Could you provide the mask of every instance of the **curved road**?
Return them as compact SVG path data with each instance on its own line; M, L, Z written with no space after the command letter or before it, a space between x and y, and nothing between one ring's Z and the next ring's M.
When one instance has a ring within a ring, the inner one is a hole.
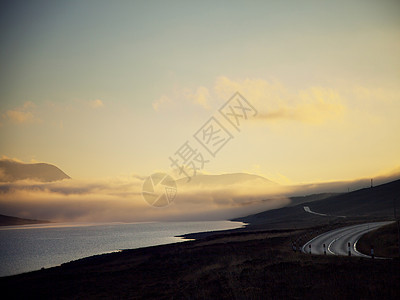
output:
M341 228L330 231L322 234L316 237L309 241L301 248L304 253L310 253L310 244L311 246L311 254L324 254L324 249L323 245L325 244L325 250L327 255L348 255L349 248L348 243L350 243L350 251L352 256L371 257L361 253L357 251L356 244L363 234L393 222L389 221L390 222L381 222L360 224Z

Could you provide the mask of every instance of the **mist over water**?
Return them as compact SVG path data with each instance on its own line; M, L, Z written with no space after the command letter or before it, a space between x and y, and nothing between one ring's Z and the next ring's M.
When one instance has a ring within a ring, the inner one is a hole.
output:
M185 241L177 236L189 233L240 228L244 223L225 221L211 221L209 222L174 222L152 223L104 223L100 224L92 223L66 223L35 225L13 226L7 226L0 228L0 276L6 276L55 266L74 260L98 254L113 252L122 250Z

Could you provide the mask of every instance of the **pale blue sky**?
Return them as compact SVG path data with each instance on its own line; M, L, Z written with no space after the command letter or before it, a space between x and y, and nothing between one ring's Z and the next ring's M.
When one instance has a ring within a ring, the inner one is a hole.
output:
M325 96L330 90L335 97L321 96L324 102L337 101L343 109L337 118L311 124L289 120L260 122L244 130L205 171L214 172L256 171L278 181L283 178L295 182L369 176L399 166L400 145L395 133L399 128L400 34L400 3L395 1L11 1L1 9L0 86L0 154L25 161L35 160L55 163L73 177L101 177L132 173L149 174L154 170L168 168L168 157L208 119L225 99L218 90L222 85L221 77L229 79L223 84L249 90L245 96L256 103L261 111L280 107L303 107L300 101L315 101L308 98L312 88L322 89ZM208 91L209 110L203 109L194 94L200 86ZM170 99L156 111L153 106L162 99ZM271 90L279 88L279 95L261 87L266 82ZM379 142L371 142L370 133L379 134ZM103 105L94 105L98 99Z

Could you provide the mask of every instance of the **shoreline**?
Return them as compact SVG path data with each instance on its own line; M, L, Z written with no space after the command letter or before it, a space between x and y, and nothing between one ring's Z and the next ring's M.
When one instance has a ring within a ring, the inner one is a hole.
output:
M226 238L227 236L265 232L275 233L276 232L288 232L299 229L299 226L295 226L291 223L277 223L253 224L250 222L245 222L245 218L235 218L237 219L225 220L221 222L228 222L241 223L241 227L230 229L203 231L171 236L171 238L177 238L181 240L174 242L170 242L152 245L135 247L136 248L121 248L90 255L70 260L49 266L46 267L40 266L32 270L15 274L0 276L0 278L5 278L9 276L17 276L19 275L62 266L76 261L89 260L94 257L116 253L136 250L139 249L144 249L168 245L173 245L185 242L192 242L211 238ZM347 224L355 224L364 222L368 219L362 218L349 218L345 220L341 219L337 219L335 223L329 224L325 222L323 217L319 217L319 222L312 221L313 226L310 226L310 222L299 223L301 230L307 230L315 226L322 227L329 227L324 230L332 229L343 226ZM108 223L59 223L60 227L91 226L110 224L116 225L127 224L140 224L144 222L136 223L106 222ZM52 227L53 226L58 227L56 223L46 223L40 225L44 228L48 226ZM181 223L179 222L145 222L146 223ZM18 225L26 227L34 226L40 224L28 224L26 225ZM208 221L197 221L200 223L204 223ZM182 223L186 223L188 221L182 221Z
M62 223L14 225L4 227L0 227L0 232L3 232L2 239L7 237L16 236L12 241L21 242L26 247L30 245L23 237L31 234L29 230L34 229L34 239L42 240L43 235L48 235L47 230L52 229L51 239L43 238L51 242L43 243L39 241L32 245L33 249L25 248L30 253L19 259L17 254L25 253L23 249L17 252L11 253L11 246L4 245L4 251L1 256L5 261L1 269L1 277L12 276L55 267L74 261L111 253L170 244L181 243L193 239L184 235L200 234L204 233L211 234L241 228L246 224L242 222L225 220L208 222L203 221L193 222L146 222L124 223L120 222L94 223ZM50 241L59 238L64 240L71 244L66 253L63 249L64 241L58 247ZM82 232L82 238L65 238L59 234L59 230L73 234ZM37 251L41 247L46 247L50 250L43 255ZM123 239L111 237L122 234L128 238ZM102 239L103 232L108 233L109 238ZM63 251L63 256L53 254ZM85 243L81 243L81 239L86 240L90 239ZM89 232L85 227L90 227ZM228 228L222 230L219 228ZM38 259L34 259L38 255Z
M136 251L147 251L147 248L151 252L158 247L172 246L185 243L202 241L212 239L225 239L228 237L250 234L259 234L267 232L272 234L283 233L300 230L305 231L312 229L312 227L297 228L289 227L283 227L279 226L276 228L273 226L259 226L234 219L232 220L223 220L229 222L242 223L242 227L230 229L216 230L190 233L179 235L171 236L171 238L179 238L180 241L166 243L146 246L141 246L134 248L119 249L108 251L103 253L95 254L67 261L53 266L45 267L41 267L37 269L11 275L0 276L0 278L4 278L22 275L60 267L82 261L91 261L101 257L105 258L116 253L124 253ZM139 224L137 223L126 223L112 222L110 223L84 223L76 224L76 226L92 226L108 224ZM355 224L348 219L346 222L342 223L342 222L331 225L330 228L335 228L343 226L347 224ZM71 223L60 223L63 227L68 224L68 227L75 227ZM169 223L167 222L145 222L148 223ZM55 225L58 223L42 224L43 225ZM319 227L326 227L326 225L316 225ZM26 224L26 226L32 225L33 226L37 224ZM201 223L208 221L199 221ZM356 223L364 221L356 221ZM182 221L184 224L186 221Z
M255 234L265 232L275 233L278 232L289 232L299 229L288 224L287 226L274 226L274 224L265 224L261 226L258 224L246 223L242 220L238 219L233 219L231 220L225 220L221 222L227 222L242 223L241 227L231 229L215 230L190 233L179 235L171 236L171 238L179 238L180 241L159 244L146 246L141 246L133 248L117 249L101 253L86 256L57 264L52 266L44 267L40 267L36 269L11 275L0 276L0 278L6 278L12 276L17 276L31 273L58 267L79 261L90 260L97 257L111 255L117 253L128 252L138 250L152 249L155 247L159 247L203 240L219 238L225 238L228 236L232 236L246 234ZM170 223L168 222L138 222L132 223L110 222L104 223L59 223L60 227L66 227L92 226L114 224L114 225L127 224L156 223ZM331 229L343 226L347 224L354 224L364 222L364 218L360 219L348 219L344 221L329 225ZM56 223L44 223L42 224L34 224L14 225L17 226L28 226L42 225L44 229L48 226L53 226L58 227ZM315 226L309 226L307 222L301 230L308 230ZM326 224L319 223L318 227L326 227ZM198 221L200 224L208 221ZM182 223L186 223L188 221L182 221ZM179 222L170 222L173 223L181 223Z
M201 299L217 297L221 299L244 298L262 298L268 296L274 298L316 298L337 299L345 296L355 298L399 298L400 291L397 287L400 277L400 260L375 260L351 257L317 256L294 252L291 248L291 240L304 236L310 237L309 229L264 230L228 230L217 234L200 237L196 240L125 250L119 252L92 256L62 264L61 266L0 278L0 287L5 294L17 299L32 297L47 299L59 298L63 299L130 298L138 299L153 298Z

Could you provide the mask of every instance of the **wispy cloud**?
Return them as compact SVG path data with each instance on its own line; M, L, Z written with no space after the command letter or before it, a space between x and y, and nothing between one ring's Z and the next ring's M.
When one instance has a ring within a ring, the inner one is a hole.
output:
M4 117L9 120L13 123L19 124L30 123L40 122L41 120L35 116L34 111L36 107L36 106L33 102L29 101L26 101L22 106L9 110L7 110L3 116Z
M310 87L305 89L293 91L281 83L276 81L269 81L261 79L255 79L233 80L225 76L221 76L216 79L213 87L209 88L204 86L200 86L194 89L184 88L173 90L168 96L164 95L153 103L153 107L157 112L162 106L166 107L180 103L191 103L208 110L212 108L218 108L223 102L228 100L237 90L256 107L259 113L255 119L269 122L286 121L288 120L312 124L322 122L340 117L346 110L346 106L339 92L332 89L321 87Z
M94 99L96 100L89 101L89 105L93 108L99 108L104 107L104 105L103 101L99 99Z
M343 192L348 186L352 189L368 186L370 179L338 182L313 183L300 185L281 185L270 183L258 176L247 177L234 181L226 181L226 177L216 178L205 178L201 176L195 177L189 184L184 180L177 180L178 193L173 203L169 207L156 208L149 205L142 196L142 187L145 178L137 175L100 180L66 180L48 183L29 181L25 180L11 183L0 183L0 207L3 214L29 218L44 219L55 221L123 221L129 222L148 221L197 220L214 220L229 219L284 206L290 202L287 196L302 195L325 192ZM398 168L391 172L373 179L378 184L391 181L399 178L400 174Z
M278 207L287 203L288 199L277 195L277 191L272 186L269 191L263 186L255 181L232 185L216 184L206 189L200 185L194 185L178 184L178 193L176 199L170 206L163 208L154 208L145 201L141 194L143 179L139 176L130 176L130 177L107 180L86 181L82 180L68 180L50 183L27 181L0 184L0 206L3 214L30 218L47 219L57 221L151 221L174 220L216 220L234 218L244 214Z
M346 108L336 99L340 98L337 94L331 91L319 88L314 88L300 93L299 95L297 103L289 104L282 104L280 108L275 109L259 113L258 118L266 121L289 120L298 121L308 123L320 123L330 119L334 119L341 115Z
M211 107L211 97L210 92L208 88L203 86L198 87L193 89L189 88L175 88L159 98L152 103L152 106L155 111L159 111L162 109L167 109L174 106L178 103L180 104L186 104L199 106L208 111Z
M320 123L330 119L334 119L342 115L346 109L343 99L338 92L331 89L320 87L312 87L297 91L292 91L279 82L271 82L260 79L247 79L240 81L235 81L225 77L219 77L216 82L215 87L215 92L219 98L225 98L232 94L236 91L240 91L248 99L252 102L259 112L255 119L263 120L269 122L288 120L309 123Z
M205 109L210 109L210 95L209 91L206 87L202 86L201 86L197 88L195 93L193 94L189 94L189 98L191 98L193 102L201 106Z
M152 103L152 106L155 111L159 111L161 107L165 106L169 106L175 102L169 97L165 95L164 95Z

